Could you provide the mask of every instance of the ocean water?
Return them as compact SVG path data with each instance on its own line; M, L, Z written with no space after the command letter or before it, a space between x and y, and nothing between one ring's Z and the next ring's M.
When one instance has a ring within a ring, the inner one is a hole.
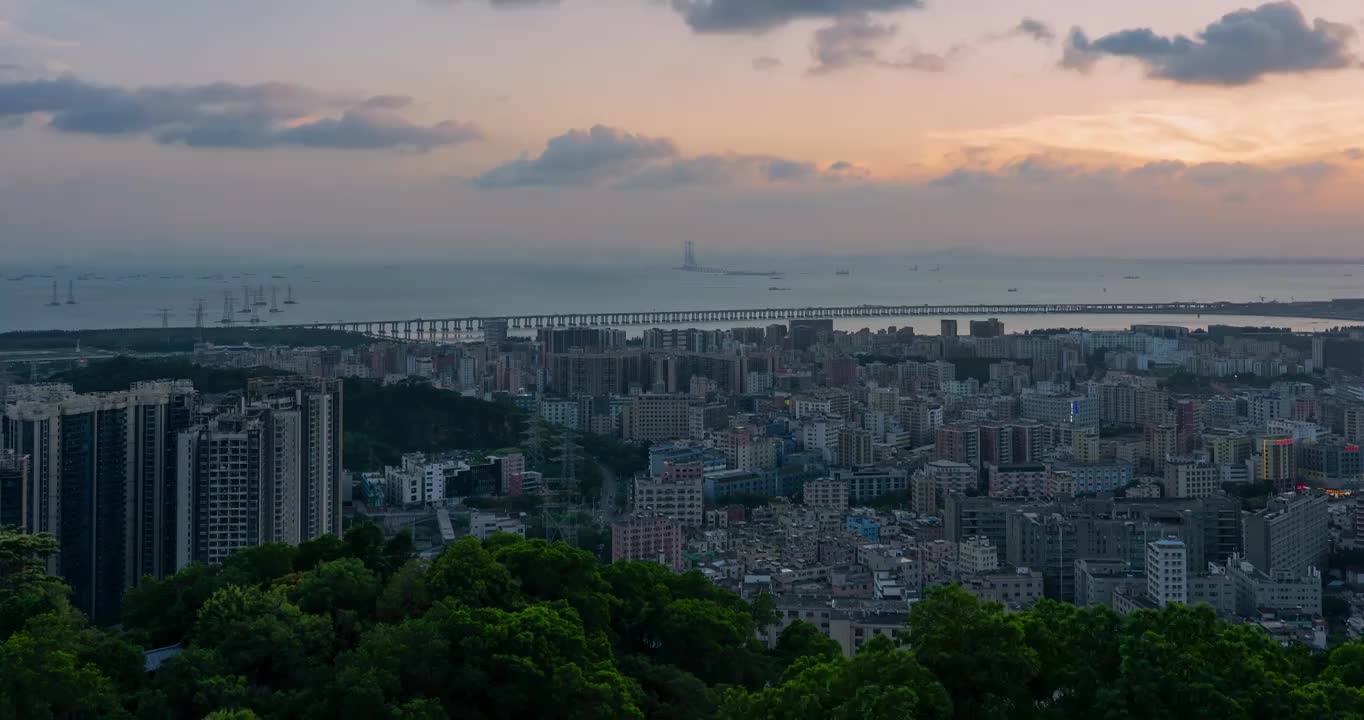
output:
M224 316L225 294L240 310L244 295L262 291L266 302L277 292L280 314L258 308L263 324L393 320L565 312L624 311L942 303L994 303L1315 300L1364 296L1364 265L1235 263L1159 261L945 259L926 261L879 258L772 258L726 264L732 269L780 271L783 278L681 272L666 264L617 261L557 263L543 261L381 265L321 263L294 264L93 264L0 266L0 331L161 326L161 308L170 308L172 326L193 326L197 299L205 301L205 325L215 324ZM1335 326L1331 321L1185 316L1051 316L1004 317L1008 331L1058 327L1123 328L1134 322L1166 322L1198 327L1211 323L1265 323L1305 330ZM840 320L840 329L910 325L925 333L937 333L937 318ZM74 282L75 304L66 304L68 281ZM48 307L55 281L60 305ZM290 287L298 304L282 304ZM239 323L250 315L232 313Z

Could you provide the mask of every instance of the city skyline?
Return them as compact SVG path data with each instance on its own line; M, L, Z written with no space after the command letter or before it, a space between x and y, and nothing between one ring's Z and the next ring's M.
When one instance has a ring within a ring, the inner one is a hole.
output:
M345 258L643 254L670 253L685 239L739 253L916 254L965 247L1000 255L1319 257L1357 255L1364 173L1364 101L1359 101L1361 10L1342 0L1267 4L1154 2L1132 7L1094 7L1070 0L1011 7L913 0L693 1L472 0L468 1L241 3L174 14L159 0L110 9L79 0L0 0L0 214L7 229L0 240L15 261L156 254L181 259L280 252Z

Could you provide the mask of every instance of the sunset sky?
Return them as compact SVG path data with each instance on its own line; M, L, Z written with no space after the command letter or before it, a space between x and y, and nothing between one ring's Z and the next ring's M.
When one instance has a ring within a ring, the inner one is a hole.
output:
M959 249L1006 254L1132 256L1364 256L1364 6L1357 0L1313 0L1257 6L1234 1L738 0L0 0L0 258L281 256L346 258L659 257L691 239L710 255L767 253L904 254Z

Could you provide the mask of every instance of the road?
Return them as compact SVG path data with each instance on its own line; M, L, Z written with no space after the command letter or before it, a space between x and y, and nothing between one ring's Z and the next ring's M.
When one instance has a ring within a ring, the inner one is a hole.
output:
M601 490L597 520L605 524L611 523L618 518L620 514L617 509L617 496L619 481L613 470L604 464L598 462L597 464L602 474Z

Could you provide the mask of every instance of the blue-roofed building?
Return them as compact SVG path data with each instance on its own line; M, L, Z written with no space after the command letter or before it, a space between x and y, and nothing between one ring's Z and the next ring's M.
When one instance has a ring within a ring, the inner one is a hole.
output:
M847 517L845 528L848 533L858 535L872 543L880 543L881 531L881 524L879 520L873 517L856 515Z

